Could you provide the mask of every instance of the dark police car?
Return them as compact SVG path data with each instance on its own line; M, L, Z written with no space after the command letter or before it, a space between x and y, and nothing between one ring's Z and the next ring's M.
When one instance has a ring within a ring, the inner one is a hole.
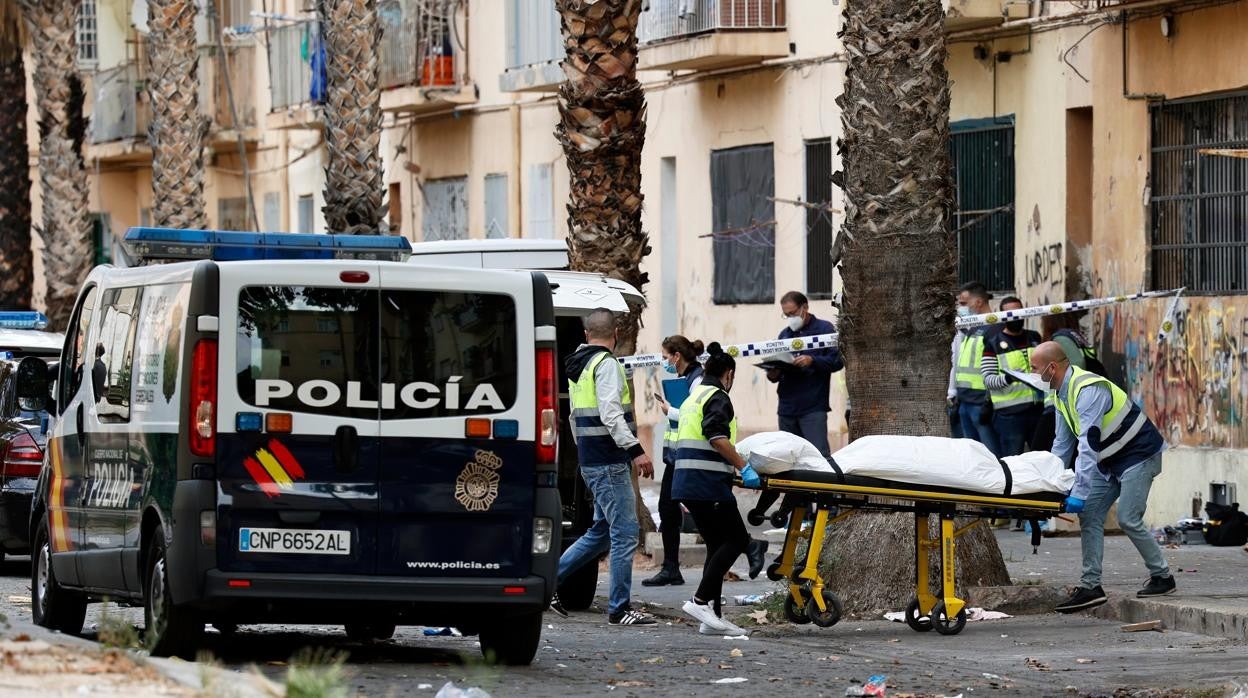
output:
M478 634L486 658L519 665L531 662L540 641L541 617L553 591L559 544L556 444L555 331L549 284L542 273L454 269L396 263L411 252L403 238L132 229L125 239L135 257L199 259L132 269L96 268L85 282L72 317L53 396L56 418L36 499L32 606L37 624L78 633L87 602L110 598L144 605L149 643L156 654L193 654L206 624L339 623L356 639L388 638L397 624L450 625ZM45 396L48 386L36 377L20 383L21 397ZM84 380L96 358L104 364L104 381Z

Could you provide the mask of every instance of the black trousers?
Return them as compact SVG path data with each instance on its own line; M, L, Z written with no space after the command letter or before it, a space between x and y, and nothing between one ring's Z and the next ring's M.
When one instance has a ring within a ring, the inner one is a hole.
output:
M719 502L686 500L682 502L694 518L707 549L707 555L702 578L695 595L699 599L710 603L719 611L724 577L738 557L744 554L750 542L750 538L735 501L723 501Z
M1051 450L1055 437L1056 428L1055 417L1055 408L1046 407L1039 419L1029 444L1032 450L1045 451Z
M665 466L662 478L658 508L660 519L659 529L662 536L664 568L675 570L679 569L679 558L680 536L683 525L683 515L680 504L672 499L672 484L675 469L674 464L670 459L665 457L663 461Z

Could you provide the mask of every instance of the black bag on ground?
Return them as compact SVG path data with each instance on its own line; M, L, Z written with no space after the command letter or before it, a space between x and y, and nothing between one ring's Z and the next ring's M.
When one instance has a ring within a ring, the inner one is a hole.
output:
M1205 510L1209 520L1204 526L1203 532L1207 543L1214 546L1239 546L1248 543L1248 514L1239 511L1239 503L1234 503L1228 506L1211 502L1206 504Z

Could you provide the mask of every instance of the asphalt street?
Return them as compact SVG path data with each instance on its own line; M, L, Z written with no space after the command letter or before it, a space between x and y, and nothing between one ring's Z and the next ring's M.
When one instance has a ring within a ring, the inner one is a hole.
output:
M1248 682L1248 647L1231 641L1176 632L1123 633L1116 623L1080 616L1043 615L970 623L961 635L916 634L897 622L847 620L829 630L774 622L755 629L749 640L702 636L667 604L655 610L666 617L649 628L608 626L601 610L575 614L568 620L548 613L541 651L532 667L503 669L484 665L472 637L426 637L421 628L401 628L392 641L370 645L351 644L338 627L248 626L229 637L210 633L207 648L226 667L242 670L254 669L280 680L292 655L307 647L347 652L351 686L362 696L432 695L446 683L480 687L494 696L667 695L752 695L787 690L806 696L843 696L849 688L873 675L887 675L889 695L970 696L1116 695L1160 695L1160 690L1226 687ZM0 567L0 613L29 620L28 560L12 557ZM92 637L102 609L96 604L88 617L86 637ZM136 624L141 624L141 609L112 609ZM729 608L737 614L750 609Z

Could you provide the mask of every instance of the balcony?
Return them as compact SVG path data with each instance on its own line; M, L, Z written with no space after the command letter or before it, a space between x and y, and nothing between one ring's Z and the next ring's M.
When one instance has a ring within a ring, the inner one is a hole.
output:
M642 13L638 30L640 45L639 68L643 70L707 70L748 65L789 55L789 49L784 0L651 0L650 9Z
M1006 21L1028 18L1030 11L1030 0L943 0L946 12L946 31L955 32L985 28L1001 24Z
M458 40L466 33L464 28L453 26L458 18L451 15L455 4L446 0L386 0L378 4L382 35L379 47L379 82L382 89L381 106L384 112L431 113L477 102L476 90L465 71L466 60ZM279 27L269 32L271 95L271 112L265 120L270 129L321 129L320 105L324 97L324 69L320 67L323 56L319 22L312 20ZM320 70L314 76L313 65Z
M146 59L127 61L113 68L100 71L90 77L88 88L92 97L91 107L88 157L107 162L141 162L151 160L151 151L147 138L152 115L146 84L147 72ZM234 110L230 108L226 84L221 74L215 47L200 48L199 71L199 109L210 121L210 129L205 145L211 149L236 148L240 130L248 144L254 145L258 140L254 99L254 46L238 46L229 49L230 88L234 96Z
M507 0L505 21L507 37L506 68L500 76L500 89L505 92L556 92L565 77L559 63L565 56L559 18L554 6L554 0Z

